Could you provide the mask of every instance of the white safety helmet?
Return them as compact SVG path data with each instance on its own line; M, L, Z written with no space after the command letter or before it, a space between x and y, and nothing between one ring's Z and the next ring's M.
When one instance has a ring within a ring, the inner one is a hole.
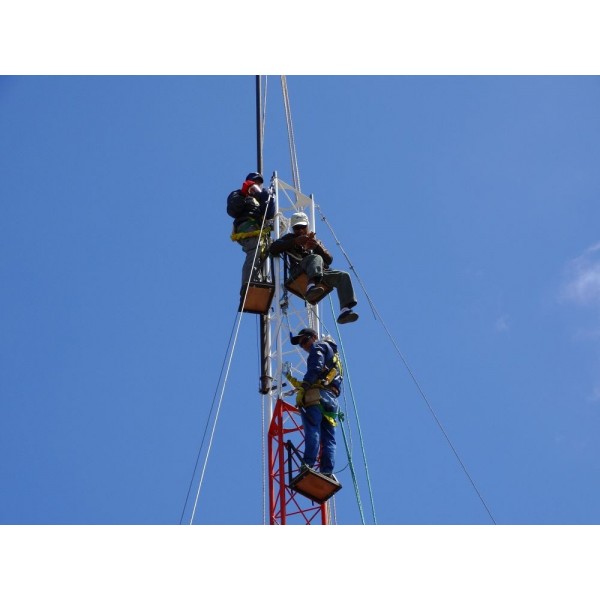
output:
M291 215L290 228L294 229L295 226L302 225L308 226L309 221L307 215L302 212L298 212Z

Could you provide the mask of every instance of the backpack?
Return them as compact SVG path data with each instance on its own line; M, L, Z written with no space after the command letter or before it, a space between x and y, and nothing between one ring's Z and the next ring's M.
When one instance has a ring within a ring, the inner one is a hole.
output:
M244 210L246 205L245 198L242 194L240 190L235 190L228 195L227 202L227 214L234 218L241 216Z

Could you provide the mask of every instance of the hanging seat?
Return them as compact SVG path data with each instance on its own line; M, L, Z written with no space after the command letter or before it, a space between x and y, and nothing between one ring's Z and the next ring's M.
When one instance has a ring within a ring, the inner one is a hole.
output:
M304 496L317 503L321 504L325 502L341 489L342 485L337 481L335 481L324 475L310 468L307 468L298 475L292 479L289 485L290 489Z
M330 293L334 289L323 282L319 283L318 285L323 288L324 292L314 300L309 302L305 297L306 288L308 283L308 277L303 271L300 274L294 277L290 277L285 281L284 286L286 289L295 295L303 299L308 303L312 305L316 304Z
M274 295L275 289L275 285L271 283L250 282L244 303L244 291L242 291L238 312L242 312L266 315L270 308Z

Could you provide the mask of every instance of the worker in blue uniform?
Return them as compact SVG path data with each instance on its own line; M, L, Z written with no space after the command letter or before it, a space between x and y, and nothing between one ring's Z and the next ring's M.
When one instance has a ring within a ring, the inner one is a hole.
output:
M308 353L307 362L307 370L297 394L297 405L300 410L304 430L305 440L303 464L311 468L315 465L320 450L320 472L336 482L334 474L336 446L335 428L339 410L338 398L340 394L343 376L341 365L337 351L337 345L329 335L319 341L317 331L311 328L304 328L291 338L291 343L299 346Z

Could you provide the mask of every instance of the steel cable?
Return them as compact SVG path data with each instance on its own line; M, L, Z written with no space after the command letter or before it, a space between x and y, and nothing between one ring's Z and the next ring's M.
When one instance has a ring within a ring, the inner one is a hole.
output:
M370 305L374 315L381 322L384 329L402 361L418 391L455 456L462 469L485 509L493 524L497 524L488 506L463 462L440 421L417 379L381 316L377 310L356 270L328 221L321 211L319 206L316 205L322 221L327 225L337 245L348 263L349 267L354 273Z

